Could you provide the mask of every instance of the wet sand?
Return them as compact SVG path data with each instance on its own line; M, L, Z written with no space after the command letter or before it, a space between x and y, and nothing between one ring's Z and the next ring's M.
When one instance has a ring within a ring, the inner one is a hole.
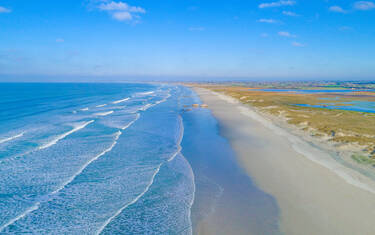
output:
M375 224L372 219L375 215L375 187L373 183L361 175L342 166L319 149L306 143L294 136L289 135L274 127L251 109L229 98L201 88L194 88L204 103L208 104L209 108L220 123L221 134L229 140L238 158L239 163L261 189L275 197L281 212L280 224L282 232L286 234L375 234ZM212 225L202 225L201 231L205 231L204 226L208 229ZM200 234L211 234L203 232Z
M184 135L182 143L182 153L190 164L194 172L195 190L195 194L194 201L191 212L191 219L193 227L193 234L231 235L250 234L279 234L279 211L276 201L273 197L259 189L248 175L245 170L240 167L228 140L219 135L218 123L209 110L204 108L199 108L195 105L196 108L189 109L181 114L184 125ZM191 99L196 103L200 103L198 96L192 90L191 97L187 96L188 98L180 100L182 106L192 107Z

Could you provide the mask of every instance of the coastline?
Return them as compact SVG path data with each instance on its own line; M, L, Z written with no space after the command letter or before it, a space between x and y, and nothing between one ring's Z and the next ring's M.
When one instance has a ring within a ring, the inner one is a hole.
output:
M215 234L280 234L279 229L279 210L275 199L270 195L262 191L254 182L236 160L236 156L227 139L220 135L217 121L209 110L205 108L199 108L201 101L196 93L191 89L185 89L189 91L180 99L180 106L183 107L181 114L185 129L184 136L181 144L182 148L182 153L193 169L195 186L194 202L191 208L191 220L193 227L193 234L208 235Z
M281 230L287 234L356 234L359 230L363 234L375 233L375 225L367 218L372 218L375 214L375 186L373 181L354 171L339 164L324 151L291 134L286 130L276 126L271 122L258 114L250 108L229 97L200 88L193 88L206 104L220 123L222 135L228 139L237 155L239 163L255 181L261 189L275 197L281 210Z

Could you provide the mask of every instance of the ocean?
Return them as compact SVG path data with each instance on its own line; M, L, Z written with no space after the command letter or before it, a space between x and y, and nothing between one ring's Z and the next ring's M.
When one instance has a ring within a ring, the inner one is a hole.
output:
M211 165L208 160L216 161L214 155L231 151L228 143L222 143L224 151L199 152L207 144L204 140L199 145L199 136L195 135L193 126L188 131L188 135L184 137L186 126L190 126L203 116L203 126L207 126L205 122L212 123L205 130L210 133L211 145L217 140L223 142L219 137L213 118L208 111L196 114L192 110L190 115L187 106L199 101L190 89L182 86L158 84L94 84L0 83L0 234L193 234L193 222L211 211L215 206L192 208L205 200L213 202L225 192L230 192L218 177L220 168L208 173L201 168L203 164ZM241 174L241 186L246 185L243 196L250 194L259 199L259 205L249 201L256 212L267 218L266 228L257 231L276 231L278 214L276 205L273 199L256 188L248 177ZM202 180L212 176L211 183L202 186ZM217 161L222 165L228 162L234 163L234 159ZM199 196L202 190L206 190L205 197ZM204 160L196 161L197 155ZM189 153L188 158L182 153Z

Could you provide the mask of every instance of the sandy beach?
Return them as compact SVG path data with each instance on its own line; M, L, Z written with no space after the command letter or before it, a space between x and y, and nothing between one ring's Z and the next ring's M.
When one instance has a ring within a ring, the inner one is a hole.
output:
M373 181L351 169L346 168L336 161L327 153L268 121L249 107L241 104L232 98L200 88L194 88L197 93L219 121L221 134L229 140L238 158L240 164L261 189L273 196L276 200L281 212L280 225L282 231L286 234L375 234L375 224L372 220L375 215L375 186Z

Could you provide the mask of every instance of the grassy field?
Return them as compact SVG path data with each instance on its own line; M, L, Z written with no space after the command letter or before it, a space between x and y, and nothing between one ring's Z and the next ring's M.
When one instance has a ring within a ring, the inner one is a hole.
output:
M210 86L198 85L200 86L218 92L224 93L239 100L244 104L248 104L254 107L259 111L271 115L297 127L313 136L323 138L328 141L332 141L340 145L345 146L353 145L361 149L364 155L356 155L351 157L359 163L375 165L375 114L351 111L296 106L296 104L301 104L320 105L331 102L337 105L348 105L342 103L350 101L357 100L375 101L375 93L363 92L344 94L340 93L320 94L299 94L283 92L266 92L247 87L222 86L208 85ZM320 98L329 98L323 100ZM339 96L339 99L334 99Z

